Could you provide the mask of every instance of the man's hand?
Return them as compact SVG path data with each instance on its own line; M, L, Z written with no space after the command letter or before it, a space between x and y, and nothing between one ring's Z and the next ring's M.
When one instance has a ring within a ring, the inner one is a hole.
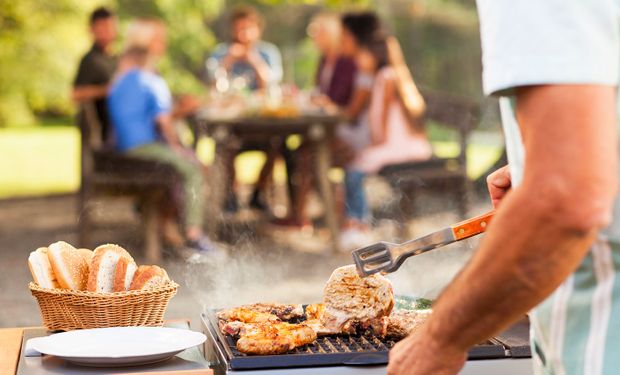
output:
M430 335L423 330L418 334L411 335L397 344L391 349L389 357L389 363L387 371L387 375L450 375L457 374L461 369L466 361L467 353L445 347L433 341Z
M512 185L510 171L508 166L504 166L489 175L486 180L490 198L495 209L497 209L501 201L506 195L510 190Z

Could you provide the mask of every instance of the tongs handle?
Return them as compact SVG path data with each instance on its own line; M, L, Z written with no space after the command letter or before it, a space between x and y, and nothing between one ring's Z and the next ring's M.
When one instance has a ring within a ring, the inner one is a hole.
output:
M484 232L495 213L494 210L486 213L466 220L453 225L451 228L456 240L462 240Z

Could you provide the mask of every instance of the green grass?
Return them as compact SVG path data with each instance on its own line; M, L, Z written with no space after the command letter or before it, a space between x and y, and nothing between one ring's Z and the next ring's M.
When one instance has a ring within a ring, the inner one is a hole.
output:
M79 133L76 128L65 126L49 126L44 127L0 129L0 149L2 153L0 160L0 198L23 196L34 196L58 193L75 192L79 187ZM469 163L468 168L470 177L476 178L495 162L501 151L500 147L489 145L471 144L468 149ZM257 177L261 166L264 161L264 155L259 152L248 152L236 159L237 177L241 183L252 183ZM432 143L438 156L455 156L458 152L458 144L443 140ZM204 139L199 144L198 154L200 159L208 164L213 158L214 147L212 140ZM278 164L275 173L277 181L283 181L285 174L283 164ZM337 177L341 175L338 172L333 174Z
M0 149L2 153L0 160L0 197L31 196L76 191L79 186L79 132L75 127L54 127L14 128L0 129Z

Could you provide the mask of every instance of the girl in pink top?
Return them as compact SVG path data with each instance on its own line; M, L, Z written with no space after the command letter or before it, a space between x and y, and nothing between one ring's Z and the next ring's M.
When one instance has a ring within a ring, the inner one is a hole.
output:
M380 24L374 13L349 14L343 18L344 33L356 41L354 54L359 71L372 78L371 95L369 109L370 143L357 152L355 158L345 169L345 177L347 224L342 238L343 248L351 248L365 244L346 240L350 237L365 242L364 236L359 234L367 231L368 210L363 188L363 182L366 174L378 172L385 165L425 160L432 156L432 149L424 131L422 118L425 107L424 101L418 90L406 65L399 45L395 38L386 36L379 27L368 28L369 24Z

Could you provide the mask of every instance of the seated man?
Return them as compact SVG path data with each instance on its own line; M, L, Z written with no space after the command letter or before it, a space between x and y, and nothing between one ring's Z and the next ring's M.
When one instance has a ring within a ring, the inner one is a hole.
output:
M116 57L112 54L111 47L117 36L117 20L114 14L104 7L99 7L91 14L89 23L93 42L92 48L88 52L81 60L74 82L72 97L76 102L85 101L94 101L98 119L101 126L101 139L105 142L109 142L109 118L105 99L107 94L110 82L116 68Z
M278 84L282 79L282 60L279 50L275 45L261 40L263 19L255 9L248 7L240 7L233 11L231 18L231 42L218 44L209 60L214 61L226 70L230 79L242 76L246 81L247 87L251 90L263 89L272 84ZM207 65L211 65L208 60Z
M155 73L153 64L165 51L165 27L160 21L150 20L137 20L129 27L128 45L120 61L116 80L113 84L108 96L108 102L113 128L115 132L117 149L132 156L152 160L169 165L182 176L184 197L183 209L185 230L188 246L199 251L211 250L213 246L202 230L205 201L205 187L202 166L192 151L184 147L179 141L174 128L173 117L178 114L173 112L171 95L165 80Z
M208 70L212 70L214 65L225 70L230 82L240 78L244 83L246 88L253 91L266 89L270 86L281 82L283 73L282 66L282 60L279 50L275 45L261 40L263 21L261 16L253 7L239 7L233 11L230 22L231 42L218 44L206 64ZM271 176L276 157L280 153L288 155L283 142L276 142L272 144L261 139L255 140L245 140L239 150L234 150L235 153L253 150L259 150L267 153L267 158L255 187L250 204L251 208L266 209L265 204L259 198L260 193ZM226 207L228 211L235 211L237 207L237 202L233 192L227 199ZM232 155L227 161L232 187L235 177L233 161L235 155Z

